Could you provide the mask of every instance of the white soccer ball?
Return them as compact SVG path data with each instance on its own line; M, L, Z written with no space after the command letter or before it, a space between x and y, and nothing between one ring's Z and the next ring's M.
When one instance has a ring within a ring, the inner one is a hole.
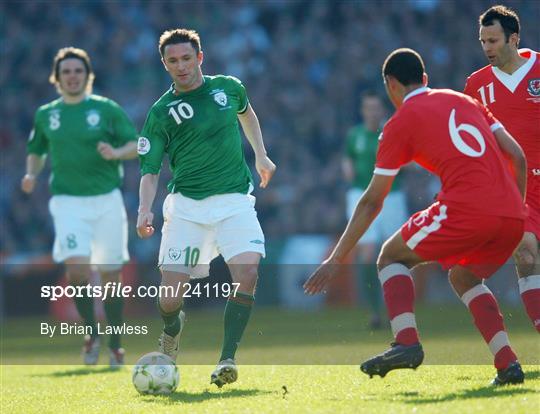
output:
M180 377L178 368L170 357L164 354L157 352L152 352L145 355L139 359L133 369L132 376L132 382L137 391L142 394L161 395L167 395L173 392L178 386Z

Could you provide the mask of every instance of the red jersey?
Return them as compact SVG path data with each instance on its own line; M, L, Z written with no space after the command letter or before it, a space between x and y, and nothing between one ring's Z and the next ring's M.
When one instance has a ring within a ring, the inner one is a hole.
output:
M502 126L492 114L477 101L466 95L450 90L438 90L425 87L415 90L407 95L402 105L385 125L380 139L374 173L384 175L396 175L402 165L413 161L440 177L442 189L436 200L468 213L506 217L525 218L525 209L517 185L511 174L507 161L504 157L492 132Z
M510 75L491 65L485 67L473 73L467 80L464 93L475 98L489 108L521 146L526 156L529 171L540 168L540 53L527 49L520 49L519 55L529 60L511 75Z

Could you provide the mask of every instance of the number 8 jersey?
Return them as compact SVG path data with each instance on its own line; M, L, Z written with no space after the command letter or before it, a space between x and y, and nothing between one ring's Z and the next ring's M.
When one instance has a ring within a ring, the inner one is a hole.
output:
M247 193L252 182L251 174L245 160L237 115L246 111L248 107L248 100L244 86L238 79L228 76L204 76L202 85L191 91L175 94L174 85L151 107L138 142L138 149L141 165L141 174L159 174L164 154L168 154L173 177L167 188L172 193L180 193L189 198L200 200L213 195L232 193Z
M502 126L489 111L472 98L457 92L445 89L430 89L426 87L414 90L405 97L402 105L385 125L380 138L374 174L387 175L396 175L402 165L414 161L439 177L443 187L436 200L470 214L491 215L504 217L525 218L525 210L522 199L515 181L511 174L508 162L504 157L492 132Z

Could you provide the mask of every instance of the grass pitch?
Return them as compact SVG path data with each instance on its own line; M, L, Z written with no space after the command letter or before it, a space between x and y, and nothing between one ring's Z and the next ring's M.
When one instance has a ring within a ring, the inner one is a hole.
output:
M182 338L182 353L179 359L180 387L170 396L140 396L131 385L131 366L114 372L105 365L90 367L75 365L82 338L74 335L46 340L36 335L37 319L9 320L3 325L0 412L5 413L158 413L182 412L193 413L360 413L435 413L488 413L500 411L531 414L540 408L540 342L521 308L505 310L505 314L511 342L524 365L527 380L523 385L495 388L487 385L495 373L487 347L470 322L470 318L462 308L423 307L419 309L417 318L426 355L426 363L416 371L406 370L393 371L384 378L370 379L359 371L358 362L386 348L391 338L389 330L370 332L364 328L365 320L361 312L354 310L339 310L314 313L257 309L238 352L240 373L239 381L220 390L208 383L218 355L221 341L221 310L210 312L188 312L188 322ZM134 363L142 354L154 350L160 327L159 319L136 322L148 324L150 331L147 336L126 337L124 343L128 353L128 363ZM101 363L108 362L104 351ZM32 365L16 365L30 361Z

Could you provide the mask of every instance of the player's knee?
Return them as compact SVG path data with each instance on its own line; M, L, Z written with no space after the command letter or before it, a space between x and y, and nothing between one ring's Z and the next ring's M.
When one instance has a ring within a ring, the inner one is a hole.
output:
M159 307L162 312L166 313L170 313L174 312L183 307L183 297L173 297L166 295L161 295L159 298Z
M390 254L390 250L388 246L388 241L383 244L383 245L377 259L377 268L379 271L383 269L389 265L393 263L396 263L396 258L392 255Z
M70 265L66 265L66 274L68 281L72 285L80 285L88 283L90 279L91 274L91 270L90 266L83 264L72 264Z
M115 270L113 271L102 271L100 272L101 278L101 283L104 284L111 282L111 283L116 282L116 283L120 282L121 276L120 270Z
M515 251L514 257L516 264L519 276L524 277L528 276L534 273L535 263L539 260L530 249L526 246L521 246Z
M253 293L258 279L258 264L246 264L240 266L235 273L234 278L234 282L240 284L239 291L246 293Z
M461 297L465 293L476 286L481 283L481 280L474 276L474 275L463 272L455 271L451 270L448 275L449 282L458 296Z
M531 266L535 264L535 260L536 258L534 253L526 246L520 246L516 251L514 255L515 260L517 265Z

